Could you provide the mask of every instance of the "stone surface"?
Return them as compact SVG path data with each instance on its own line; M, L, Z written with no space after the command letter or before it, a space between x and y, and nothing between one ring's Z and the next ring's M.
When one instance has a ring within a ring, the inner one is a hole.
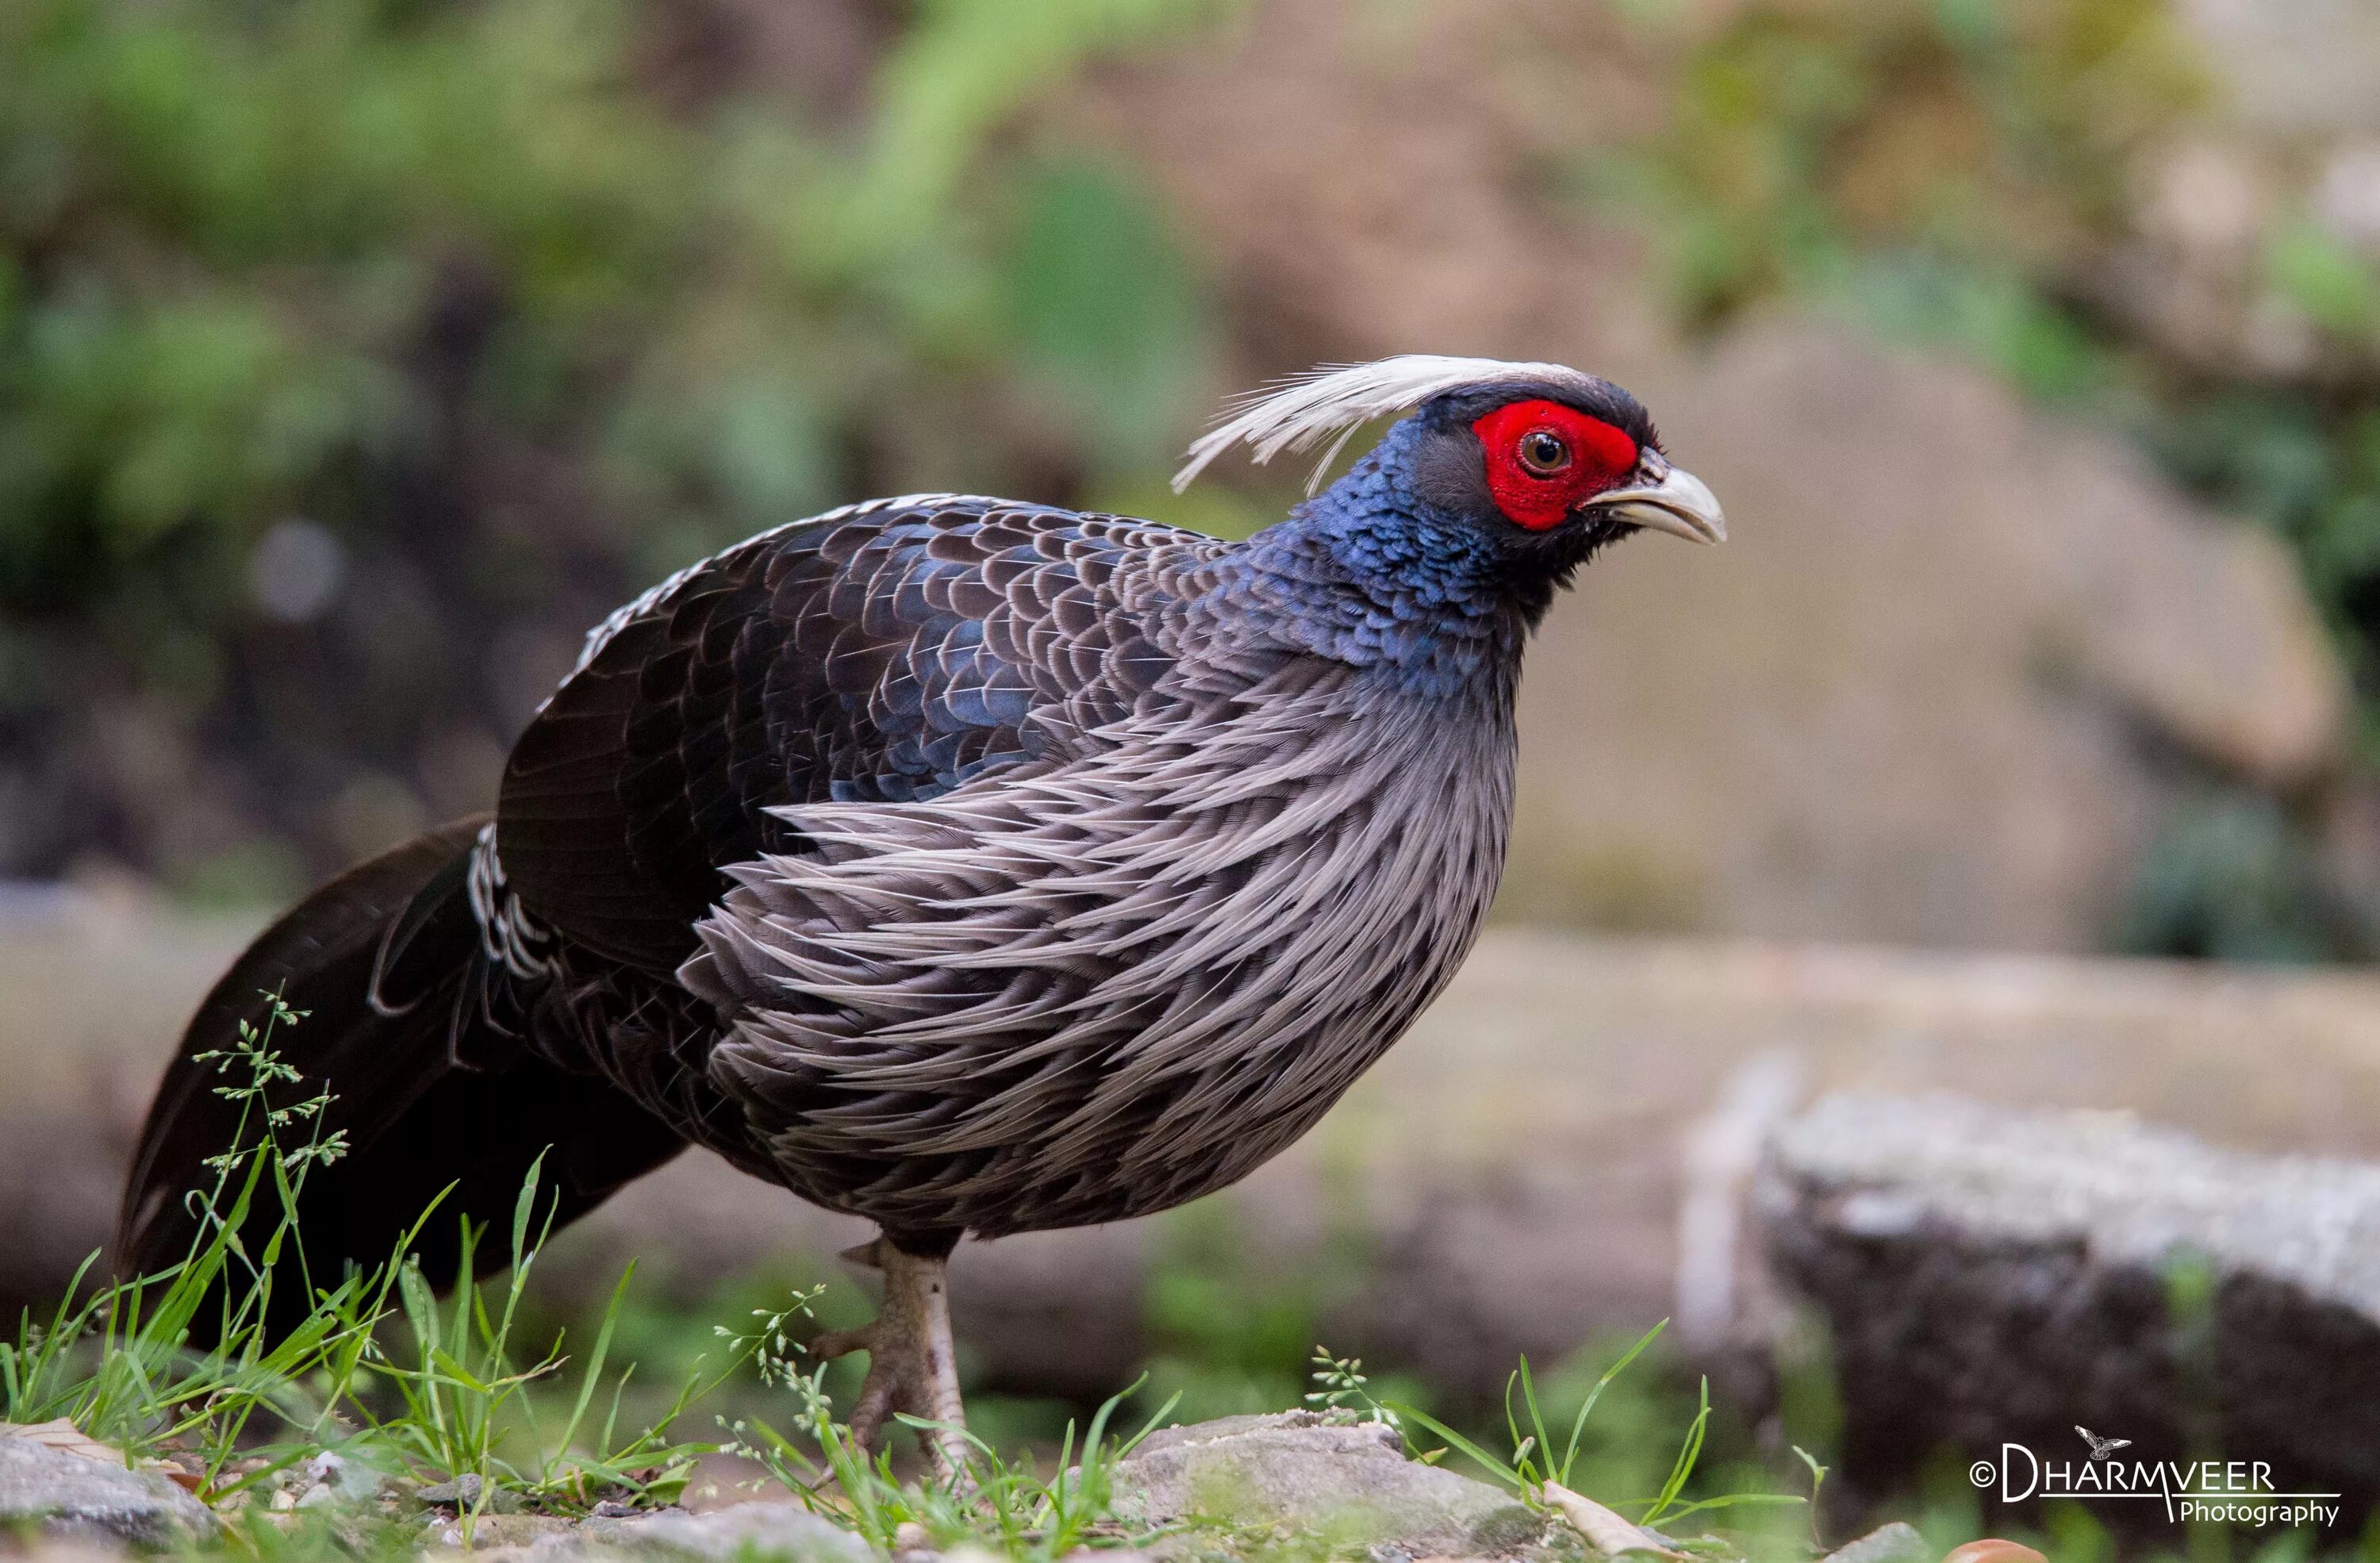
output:
M1825 1314L1845 1417L1843 1472L1864 1487L1907 1475L1938 1449L1987 1460L2016 1441L2052 1460L2085 1460L2076 1424L2131 1442L2125 1460L2188 1459L2194 1448L2266 1462L2279 1491L2342 1492L2350 1517L2380 1496L2380 1165L2224 1152L2118 1113L2014 1113L1948 1097L1844 1095L1828 1098L1778 1131L1757 1198L1770 1258L1781 1281Z
M1518 1354L1557 1361L1597 1331L1637 1332L1680 1311L1680 1203L1694 1184L1682 1148L1748 1068L1788 1062L1801 1099L1836 1089L1949 1091L2018 1107L2124 1109L2239 1149L2380 1159L2380 976L2028 956L1978 957L1694 940L1594 939L1492 928L1447 996L1309 1137L1207 1212L961 1247L953 1302L970 1383L990 1389L1101 1399L1130 1381L1145 1351L1143 1284L1202 1222L1228 1221L1241 1266L1319 1296L1322 1339L1492 1402ZM128 1136L171 1035L237 936L154 916L105 932L1 939L0 1231L54 1233L42 1245L0 1244L0 1302L53 1298L81 1257L104 1241ZM688 1300L759 1266L851 1284L830 1256L868 1233L697 1154L633 1186L563 1242L544 1266L547 1281L606 1290L633 1255L644 1285L676 1286ZM1354 1251L1363 1269L1320 1262Z
M1742 1071L1772 1055L1792 1063L1803 1099L1828 1090L1949 1091L2021 1107L2131 1109L2225 1145L2380 1158L2380 977L2045 957L1985 958L1692 941L1595 939L1496 928L1443 1000L1307 1139L1222 1198L1236 1260L1252 1276L1320 1292L1324 1341L1492 1401L1517 1355L1557 1361L1597 1331L1638 1332L1679 1309L1679 1206L1690 1183L1682 1146ZM962 1246L954 1262L953 1302L963 1351L985 1387L1100 1398L1131 1380L1143 1352L1143 1278L1180 1250L1196 1214ZM649 1274L717 1275L774 1252L829 1255L867 1234L703 1158L691 1157L621 1194L567 1253L595 1284L636 1254ZM1325 1254L1362 1250L1363 1271L1316 1269ZM841 1277L821 1256L809 1273Z
M2358 0L2181 0L2177 11L2194 31L2229 111L2252 128L2276 139L2304 139L2380 130L2380 14Z
M1521 842L1509 888L1512 912L1767 936L2010 949L2087 950L2103 944L2173 795L2160 743L2261 784L2289 787L2337 763L2346 687L2288 552L2268 534L2214 515L2180 495L2117 437L2032 413L1982 371L1881 350L1820 326L1779 322L1752 329L1644 390L1671 447L1726 499L1733 538L1706 555L1633 544L1598 562L1547 622L1524 680Z
M1822 1563L1935 1563L1933 1552L1922 1534L1912 1525L1897 1521L1882 1527L1828 1554Z
M163 1548L212 1534L217 1527L211 1510L160 1472L138 1471L55 1449L25 1438L0 1437L0 1534L28 1525L55 1540Z
M577 1545L593 1545L646 1555L657 1554L707 1559L725 1559L743 1556L791 1559L797 1563L868 1563L873 1555L864 1543L823 1519L789 1503L749 1502L702 1514L667 1514L649 1518L589 1521L579 1529Z
M755 1563L875 1563L876 1555L860 1539L790 1502L747 1502L701 1514L675 1511L629 1518L591 1518L576 1525L551 1524L533 1533L521 1527L483 1529L469 1557L480 1563L600 1563L611 1559L684 1559L705 1563L747 1558Z
M20 1545L18 1549L6 1553L11 1563L120 1563L125 1554L119 1545L88 1540L35 1538Z
M1510 1494L1472 1479L1406 1459L1400 1437L1383 1425L1331 1423L1310 1412L1293 1412L1235 1417L1157 1432L1113 1469L1113 1492L1118 1516L1132 1524L1166 1525L1196 1519L1328 1538L1337 1548L1398 1549L1412 1557L1475 1557L1512 1553L1537 1539L1545 1522Z

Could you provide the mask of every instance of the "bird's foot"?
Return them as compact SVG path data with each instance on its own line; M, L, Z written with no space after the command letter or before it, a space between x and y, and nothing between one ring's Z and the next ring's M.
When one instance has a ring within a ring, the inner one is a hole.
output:
M877 1320L857 1328L825 1333L811 1340L808 1351L821 1360L866 1351L870 1361L848 1422L853 1443L872 1453L889 1418L903 1413L938 1425L916 1429L928 1457L941 1478L965 1475L968 1454L948 1309L946 1260L921 1258L901 1252L887 1239L879 1238L864 1257L856 1251L849 1257L879 1266L884 1277L884 1303Z

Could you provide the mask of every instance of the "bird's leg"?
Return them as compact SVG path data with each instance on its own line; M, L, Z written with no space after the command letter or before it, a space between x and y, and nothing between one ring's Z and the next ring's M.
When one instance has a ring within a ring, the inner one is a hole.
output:
M854 1442L872 1453L887 1419L897 1412L943 1425L918 1431L919 1438L939 1476L964 1475L969 1448L964 1436L964 1411L955 1371L954 1348L948 1309L947 1260L906 1254L884 1236L845 1255L881 1269L885 1299L877 1319L859 1328L821 1334L809 1344L811 1352L823 1360L863 1350L870 1358L861 1390L848 1421Z

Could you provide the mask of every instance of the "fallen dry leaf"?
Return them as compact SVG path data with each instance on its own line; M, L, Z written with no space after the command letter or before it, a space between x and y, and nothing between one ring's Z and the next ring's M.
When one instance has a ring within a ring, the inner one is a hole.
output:
M1628 1552L1650 1553L1667 1558L1678 1559L1686 1557L1658 1536L1613 1510L1550 1481L1541 1488L1545 1498L1595 1550L1610 1557Z
M2047 1563L2045 1555L2032 1548L2005 1539L1985 1538L1964 1544L1946 1556L1942 1563Z
M120 1467L127 1467L129 1463L121 1450L86 1436L67 1418L58 1418L42 1424L28 1424L0 1423L0 1436L23 1439L66 1453Z

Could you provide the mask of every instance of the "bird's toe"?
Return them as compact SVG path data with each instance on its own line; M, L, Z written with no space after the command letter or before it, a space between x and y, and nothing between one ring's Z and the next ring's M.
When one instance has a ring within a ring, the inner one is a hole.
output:
M832 1360L858 1351L868 1351L872 1358L877 1355L880 1333L877 1324L854 1328L823 1332L812 1338L806 1347L808 1354L820 1361Z

